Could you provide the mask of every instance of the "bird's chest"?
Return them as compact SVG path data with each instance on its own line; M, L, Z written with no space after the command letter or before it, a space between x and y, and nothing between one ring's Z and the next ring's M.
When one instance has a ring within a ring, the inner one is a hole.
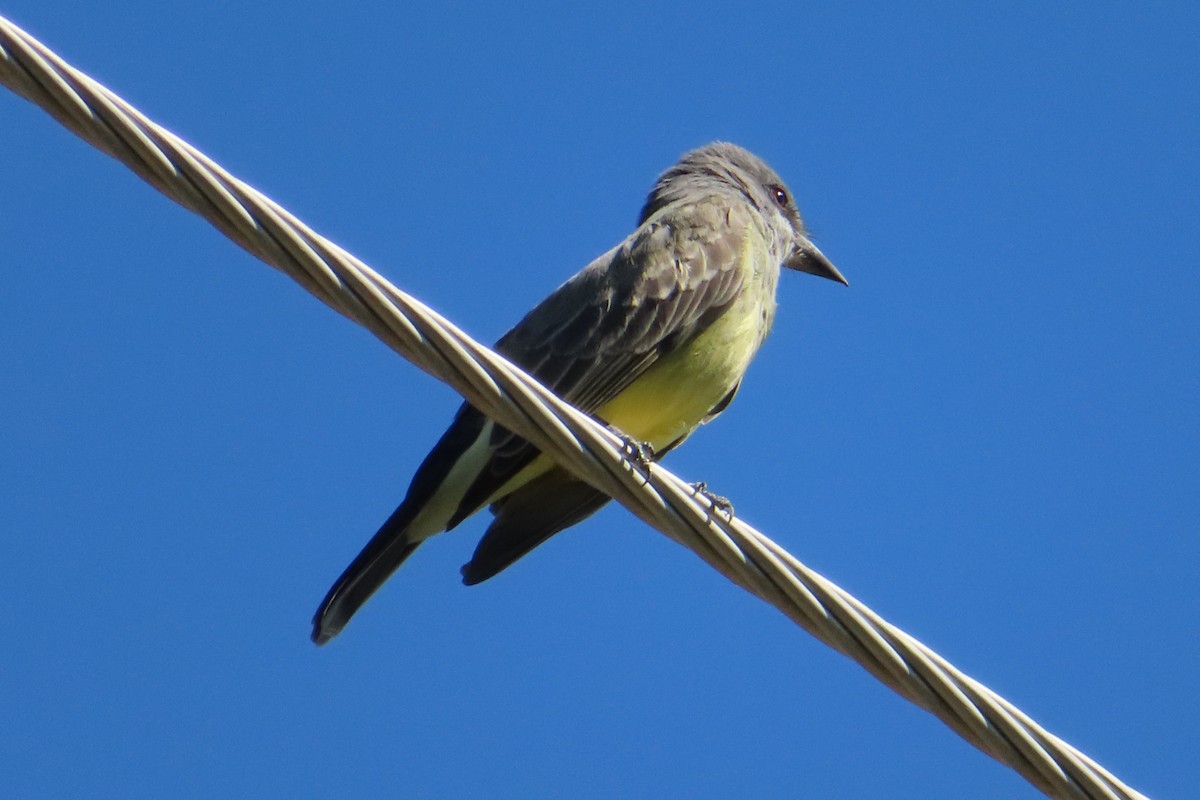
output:
M598 416L633 437L661 449L691 432L737 385L770 328L775 312L774 280L750 274L745 289L722 316L692 340L662 359L617 397L598 410Z

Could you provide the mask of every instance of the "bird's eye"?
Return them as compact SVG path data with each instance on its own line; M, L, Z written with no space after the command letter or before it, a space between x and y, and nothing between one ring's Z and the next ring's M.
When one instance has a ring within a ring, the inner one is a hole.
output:
M777 185L769 187L775 200L780 207L785 208L789 207L789 197L787 191L782 186Z

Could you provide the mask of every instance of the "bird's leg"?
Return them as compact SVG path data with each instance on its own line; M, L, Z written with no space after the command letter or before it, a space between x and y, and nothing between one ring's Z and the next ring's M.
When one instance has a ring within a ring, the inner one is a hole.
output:
M706 482L700 481L689 484L693 489L695 494L702 496L710 502L713 508L722 512L732 521L734 514L734 507L731 501L727 498L709 491Z

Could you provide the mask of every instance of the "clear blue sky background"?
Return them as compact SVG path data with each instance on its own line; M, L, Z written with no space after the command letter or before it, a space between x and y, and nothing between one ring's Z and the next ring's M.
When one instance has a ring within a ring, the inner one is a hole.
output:
M1200 602L1200 281L1200 20L1195 4L852 4L638 3L625 6L258 3L4 1L1 10L73 62L485 341L492 341L547 291L628 232L652 179L684 150L721 137L758 151L790 182L820 244L853 286L784 275L777 325L731 410L667 463L733 499L741 516L1152 797L1191 797L1196 789ZM0 767L7 797L1035 797L1026 784L618 507L609 508L485 585L466 590L457 577L484 526L477 519L424 548L329 648L309 644L308 619L327 587L399 500L412 471L453 413L456 396L14 96L0 94L0 593Z

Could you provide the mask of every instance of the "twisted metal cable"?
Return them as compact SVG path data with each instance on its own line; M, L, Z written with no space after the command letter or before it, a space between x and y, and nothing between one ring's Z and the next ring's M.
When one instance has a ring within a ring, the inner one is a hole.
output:
M482 412L528 440L580 478L611 496L654 528L691 550L730 580L768 602L822 642L855 660L888 687L936 716L975 747L1012 768L1049 797L1099 799L1144 798L1091 759L1035 723L1027 715L812 570L759 531L726 515L693 487L659 465L634 464L618 436L557 397L508 361L475 341L425 305L400 291L362 262L319 235L283 209L77 69L12 23L0 16L0 83L47 111L77 135L118 160L172 200L203 217L239 246L292 278L327 305L366 328L422 370L447 383Z

